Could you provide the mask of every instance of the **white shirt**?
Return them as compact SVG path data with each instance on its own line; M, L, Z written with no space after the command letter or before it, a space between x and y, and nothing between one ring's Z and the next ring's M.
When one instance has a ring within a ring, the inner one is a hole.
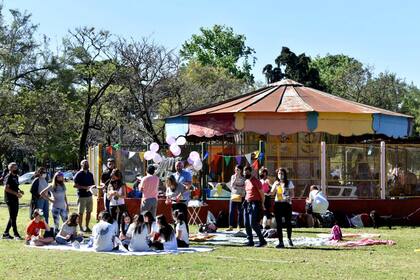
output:
M182 225L178 223L177 222L176 228L176 232L181 231L181 235L179 239L184 241L187 244L189 244L189 237L185 222L183 222Z
M312 204L314 200L316 195L321 191L317 190L312 190L311 192L310 190L309 197L310 200Z
M114 197L111 198L110 202L110 206L114 206L123 205L125 204L125 201L123 197L122 198L123 192L123 187L120 187L117 192L118 194L118 198L119 196L118 200L114 199Z
M175 235L174 233L171 237L171 239L167 241L166 240L163 242L163 246L165 251L174 251L178 250L177 244L177 240Z
M147 240L148 233L146 225L143 225L141 229L141 233L139 233L135 232L135 225L134 223L129 226L127 233L127 234L131 239L128 247L129 251L146 251L150 250Z
M98 224L94 225L92 232L93 238L93 249L96 251L111 251L113 248L113 239L115 235L114 229L113 225L110 224L104 221L100 221Z

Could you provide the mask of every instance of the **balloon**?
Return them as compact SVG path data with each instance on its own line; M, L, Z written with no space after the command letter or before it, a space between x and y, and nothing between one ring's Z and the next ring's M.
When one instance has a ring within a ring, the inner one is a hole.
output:
M157 164L160 164L158 163L162 162L162 156L161 158L160 154L156 153L153 158L153 162Z
M196 161L200 159L200 156L198 152L194 151L192 151L189 156L189 158L190 158L194 161Z
M167 136L166 139L166 143L170 145L174 144L175 142L176 144L176 141L174 137L172 136Z
M190 165L193 165L194 163L194 161L190 158L188 158L187 161Z
M150 151L146 151L144 155L144 159L148 160L152 160L154 157L155 153Z
M169 150L170 148L171 153L175 156L179 156L181 154L181 150L179 146L175 143L173 143L172 145L171 143Z
M153 142L154 143L151 143L149 147L150 151L156 153L159 149L159 145L157 143Z
M195 162L194 160L193 167L194 169L198 171L202 169L203 165L201 161L202 160L196 160Z
M185 137L181 136L176 140L176 144L180 146L185 145L187 140L186 139Z

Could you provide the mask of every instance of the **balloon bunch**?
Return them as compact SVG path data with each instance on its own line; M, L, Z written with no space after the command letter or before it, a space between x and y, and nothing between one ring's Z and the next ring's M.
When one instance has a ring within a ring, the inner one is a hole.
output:
M144 158L147 160L153 160L154 163L159 164L161 161L162 163L162 158L160 154L157 153L159 149L159 144L158 144L154 142L152 143L151 143L149 147L149 151L146 151L144 155Z
M189 164L191 164L196 171L198 171L202 169L203 165L202 161L201 161L199 153L195 151L191 151L187 160Z
M181 150L180 146L185 145L186 143L186 138L182 136L177 139L171 136L167 136L166 139L166 143L171 146L169 146L169 149L173 156L178 156L181 154Z

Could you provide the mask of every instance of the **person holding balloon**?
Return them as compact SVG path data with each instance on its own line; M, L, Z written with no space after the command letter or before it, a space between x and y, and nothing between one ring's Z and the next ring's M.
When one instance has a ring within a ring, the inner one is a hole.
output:
M170 175L166 180L166 204L172 206L172 212L173 212L178 209L178 212L182 212L184 215L185 221L184 221L187 227L187 231L189 232L188 225L188 216L187 205L188 201L185 198L184 194L186 190L185 191L185 186L182 184L177 182L174 175Z

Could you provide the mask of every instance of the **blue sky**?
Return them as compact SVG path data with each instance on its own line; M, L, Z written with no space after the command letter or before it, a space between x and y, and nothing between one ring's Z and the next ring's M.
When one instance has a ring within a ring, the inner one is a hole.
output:
M420 1L361 1L357 0L347 1L327 1L317 0L297 1L233 0L193 1L169 0L165 1L101 0L3 0L4 8L17 8L32 13L34 22L40 24L39 31L51 38L53 45L59 43L69 29L86 25L108 30L115 34L133 38L150 37L155 41L169 48L178 48L203 26L209 27L215 24L223 24L233 27L235 32L246 35L248 45L254 48L258 59L253 71L258 80L264 80L261 70L264 65L272 62L279 53L282 46L287 46L297 53L304 52L310 56L342 53L356 58L366 64L373 66L375 73L389 71L397 73L399 77L420 86L420 22L419 17Z

